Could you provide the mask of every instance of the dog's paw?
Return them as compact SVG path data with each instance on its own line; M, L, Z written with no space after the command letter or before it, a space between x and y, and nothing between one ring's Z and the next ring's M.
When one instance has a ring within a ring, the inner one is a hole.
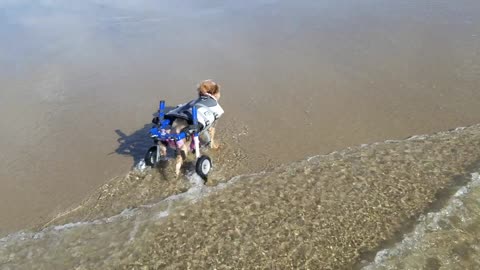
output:
M213 142L209 144L210 148L215 150L220 148L220 144L216 143L213 143Z

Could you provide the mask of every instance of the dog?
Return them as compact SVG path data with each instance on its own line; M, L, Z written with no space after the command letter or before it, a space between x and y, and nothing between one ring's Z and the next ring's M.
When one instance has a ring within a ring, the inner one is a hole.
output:
M181 104L171 111L165 114L165 118L172 122L171 128L166 132L172 134L180 134L189 128L192 123L192 109L194 105L197 109L198 121L200 130L199 135L200 141L202 145L207 145L213 149L218 149L219 145L215 142L215 128L217 121L225 112L218 102L220 98L220 85L211 80L204 80L197 86L198 98L185 104ZM184 139L160 144L159 148L161 156L166 156L168 147L175 149L176 156L175 169L175 174L177 178L189 151L194 148L189 136Z

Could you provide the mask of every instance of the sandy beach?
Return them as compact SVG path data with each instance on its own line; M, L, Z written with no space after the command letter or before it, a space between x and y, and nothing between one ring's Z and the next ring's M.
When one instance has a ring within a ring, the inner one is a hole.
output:
M24 1L0 3L0 86L0 131L0 236L44 224L59 214L82 205L95 205L91 200L97 195L105 194L95 210L67 215L49 224L92 220L116 215L124 209L160 200L174 194L180 194L189 188L187 176L175 181L157 171L149 176L129 173L151 144L146 132L159 99L164 99L172 106L195 97L195 86L202 79L213 78L223 86L221 103L227 112L217 127L222 149L211 153L218 165L209 185L213 187L236 176L283 168L294 170L309 157L389 139L402 139L415 134L427 134L480 123L480 3L471 0L402 2L374 0L361 1L251 1L231 1L186 1L181 4L147 1L120 4L112 1L86 1L74 4ZM300 180L267 177L256 186L243 184L234 188L235 192L245 192L244 200L250 200L267 183L283 182L289 190L285 197L314 197L316 189L302 189ZM414 198L419 184L426 199L410 201L417 210L411 213L405 210L404 216L417 216L433 199L438 190L427 188L424 177L410 179L409 184ZM455 175L463 175L469 172L466 168L476 161L473 157L469 162L452 163L451 172L441 181L440 186L447 186ZM390 238L399 224L379 224L387 233L378 237ZM353 265L358 255L352 251L351 256L329 266ZM321 178L325 172L320 161L314 172L309 173ZM211 215L191 208L192 219L199 220L195 215ZM152 242L145 254L159 254ZM218 212L212 196L212 207L205 211ZM154 236L161 242L169 234ZM415 164L406 163L404 169L409 171ZM341 169L339 165L330 169L332 174ZM292 263L286 256L280 265ZM179 222L183 217L173 217L171 222ZM211 234L223 228L216 224ZM328 182L336 183L340 178L332 177ZM328 196L334 196L339 184ZM187 231L184 241L191 241Z

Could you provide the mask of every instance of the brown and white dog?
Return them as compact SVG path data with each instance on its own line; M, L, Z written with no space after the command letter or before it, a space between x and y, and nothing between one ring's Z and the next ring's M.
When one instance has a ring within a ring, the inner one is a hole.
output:
M168 132L172 134L179 134L190 126L192 119L192 110L193 106L197 107L198 120L200 127L200 140L202 144L209 145L210 148L217 149L218 145L215 140L215 126L218 119L222 116L224 112L218 102L220 98L220 86L212 80L205 80L200 83L197 88L198 94L198 98L189 102L189 103L179 105L176 109L166 113L165 118L173 121L171 128ZM168 147L174 148L176 152L176 158L175 173L178 178L181 168L186 158L187 153L190 151L190 138L189 138L174 142L173 141L167 144L160 144L160 156L166 156Z

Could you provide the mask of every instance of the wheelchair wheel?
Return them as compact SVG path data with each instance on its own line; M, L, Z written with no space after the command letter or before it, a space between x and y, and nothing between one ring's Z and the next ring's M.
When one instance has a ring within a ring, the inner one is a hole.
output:
M145 163L146 165L152 167L152 168L156 165L158 161L157 152L157 146L152 146L147 152L145 155L145 159L144 157Z
M196 171L199 176L205 181L207 181L209 172L212 168L212 163L211 159L207 156L205 155L203 155L197 160L196 165Z

